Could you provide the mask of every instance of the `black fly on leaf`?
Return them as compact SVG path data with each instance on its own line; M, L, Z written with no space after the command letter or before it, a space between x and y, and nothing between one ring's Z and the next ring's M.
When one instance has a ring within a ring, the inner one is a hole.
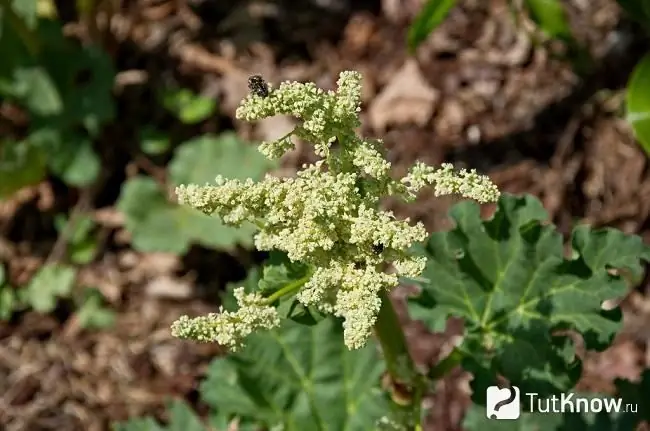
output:
M251 92L252 93L260 97L269 97L269 90L268 85L264 79L259 75L253 75L248 78L248 87Z

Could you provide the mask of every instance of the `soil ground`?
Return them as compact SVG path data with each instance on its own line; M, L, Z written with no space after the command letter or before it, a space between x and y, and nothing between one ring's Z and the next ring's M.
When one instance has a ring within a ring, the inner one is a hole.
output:
M119 102L118 120L105 131L101 141L115 153L109 182L91 197L78 196L54 180L24 191L11 201L0 203L1 255L16 282L27 280L50 256L57 237L50 226L53 209L70 208L85 198L102 224L102 255L82 269L82 279L100 289L118 314L115 326L103 331L82 331L69 304L62 304L51 316L25 312L0 325L0 428L7 430L107 430L111 422L149 413L164 419L167 397L181 396L205 413L196 390L208 363L220 350L215 346L184 343L170 337L169 326L178 315L215 311L214 292L243 277L247 261L257 258L244 251L226 254L195 247L185 256L139 253L131 249L114 205L123 179L137 170L159 176L165 165L140 157L131 158L127 151L141 125L155 123L180 140L206 132L234 129L244 138L271 139L287 126L284 119L268 120L253 128L235 121L233 112L246 89L247 76L257 72L273 83L288 79L312 81L331 89L340 70L355 69L364 74L363 134L384 138L397 173L417 160L436 164L447 161L488 174L504 192L530 193L541 198L554 223L567 235L576 222L613 226L650 241L650 178L647 159L622 117L624 85L634 64L646 49L637 29L622 18L614 0L566 1L574 32L595 59L587 73L578 74L555 43L532 44L529 24L516 25L504 0L463 0L412 58L407 55L405 40L407 27L423 2L416 0L351 1L343 0L305 1L294 7L285 0L263 1L131 0L117 10L104 40L120 71L116 85ZM650 292L647 280L622 300L626 328L609 351L588 356L580 389L610 391L615 377L636 379L643 368L650 367ZM161 82L175 82L219 99L221 114L195 128L175 124L152 101L152 89ZM441 382L434 396L428 430L457 430L469 401L468 376L458 369ZM458 322L451 322L445 334L429 334L420 324L404 321L416 359L426 365L443 358L462 329ZM454 200L425 196L413 207L392 206L398 214L422 220L430 231L449 228L446 212ZM290 172L312 156L300 147L286 158L283 168ZM396 301L405 295L406 287L396 292Z

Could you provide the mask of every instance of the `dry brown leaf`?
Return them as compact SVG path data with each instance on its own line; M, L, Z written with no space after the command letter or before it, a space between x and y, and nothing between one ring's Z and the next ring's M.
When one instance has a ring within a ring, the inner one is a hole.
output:
M369 109L369 119L372 127L378 131L384 131L388 125L400 125L415 124L422 127L430 120L439 97L439 92L428 84L422 75L415 59L409 59L395 75L389 83L374 100Z
M151 280L146 286L145 290L147 295L158 298L175 299L185 299L191 297L192 293L192 284L188 281L179 279L179 278L162 275Z

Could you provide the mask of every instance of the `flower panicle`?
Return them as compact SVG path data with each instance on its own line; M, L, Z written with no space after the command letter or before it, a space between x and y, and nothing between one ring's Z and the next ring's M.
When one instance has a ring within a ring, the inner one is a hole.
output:
M428 233L422 223L412 224L409 219L399 220L390 212L377 209L381 198L396 195L412 201L423 187L432 187L437 196L453 193L482 202L497 201L500 192L489 179L473 170L455 171L450 163L436 168L417 162L403 179L397 180L390 177L391 165L386 159L382 141L358 137L354 130L360 125L359 116L361 101L361 74L357 72L341 72L336 91L325 91L310 83L284 82L276 88L254 79L251 84L251 94L243 100L237 111L237 118L252 121L276 115L291 115L303 121L292 132L275 141L262 143L258 149L269 158L279 158L294 147L292 136L312 142L321 161L306 165L292 178L279 178L267 175L262 181L225 179L219 175L211 186L183 185L176 189L179 201L205 213L220 217L224 223L236 226L252 221L259 229L254 239L256 248L261 251L280 250L292 261L307 264L311 267L309 280L296 291L296 297L304 306L314 306L322 312L344 318L344 343L351 349L363 347L370 336L381 306L380 295L398 285L398 276L416 278L424 269L427 259L409 254L411 246L426 239ZM246 336L257 330L274 328L280 324L278 314L259 293L244 294L243 288L234 292L240 307L236 312L227 311L194 318L183 316L171 328L175 336L203 341L215 341L232 349L240 349ZM391 263L396 272L385 273L385 263Z

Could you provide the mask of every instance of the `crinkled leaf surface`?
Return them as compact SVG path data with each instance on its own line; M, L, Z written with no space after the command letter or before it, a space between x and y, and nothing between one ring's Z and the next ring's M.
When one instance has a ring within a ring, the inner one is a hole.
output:
M147 252L152 252L156 251L183 254L188 250L191 243L196 243L209 247L225 249L241 244L247 246L252 245L252 238L253 228L249 226L243 226L239 228L224 226L217 218L207 216L190 208L169 202L156 182L148 177L139 176L129 180L124 184L118 203L118 208L125 216L127 229L131 233L133 246L140 251Z
M260 179L274 165L259 152L256 147L241 140L233 132L227 132L218 136L206 135L185 142L176 149L175 155L169 166L169 174L172 181L175 185L188 184L194 184L203 185L207 183L213 183L217 174L229 179L239 179L243 180L249 178L256 180Z
M166 426L160 425L157 421L150 417L132 419L124 423L114 424L113 431L206 431L206 429L192 409L188 404L180 400L174 400L169 404L170 417L169 422Z
M202 384L200 389L204 400L218 411L240 417L246 422L256 422L267 427L282 426L284 430L309 431L376 430L376 421L389 412L388 400L379 386L384 367L372 342L361 350L349 351L343 343L341 323L334 319L327 319L315 326L307 327L288 320L284 321L282 327L273 331L254 334L247 339L247 347L239 353L216 359L210 365L207 378Z
M288 285L296 282L308 276L309 269L307 265L300 263L295 263L290 261L285 253L273 251L265 263L263 270L263 276L258 285L261 292L267 296Z
M76 275L74 268L58 264L49 264L42 267L33 277L24 289L24 300L35 310L42 313L51 312L56 306L57 298L68 296L73 288Z
M432 234L423 251L428 258L421 295L408 303L411 315L435 330L451 315L465 319L466 335L461 350L467 355L464 365L474 373L473 385L475 401L483 404L486 387L494 383L495 373L501 373L524 392L536 392L544 395L565 391L572 387L580 376L581 364L575 355L574 343L566 336L556 334L555 330L572 329L582 334L587 349L602 350L609 345L620 326L621 314L619 308L607 312L600 307L604 300L621 296L628 290L624 278L608 273L608 267L624 268L634 273L639 271L639 260L650 260L650 254L639 238L627 236L611 229L596 231L581 226L574 231L572 242L576 258L570 261L564 258L562 237L552 225L540 223L548 218L540 202L532 196L517 197L504 194L499 201L497 211L490 220L481 221L478 204L463 201L449 212L457 225L452 231Z

